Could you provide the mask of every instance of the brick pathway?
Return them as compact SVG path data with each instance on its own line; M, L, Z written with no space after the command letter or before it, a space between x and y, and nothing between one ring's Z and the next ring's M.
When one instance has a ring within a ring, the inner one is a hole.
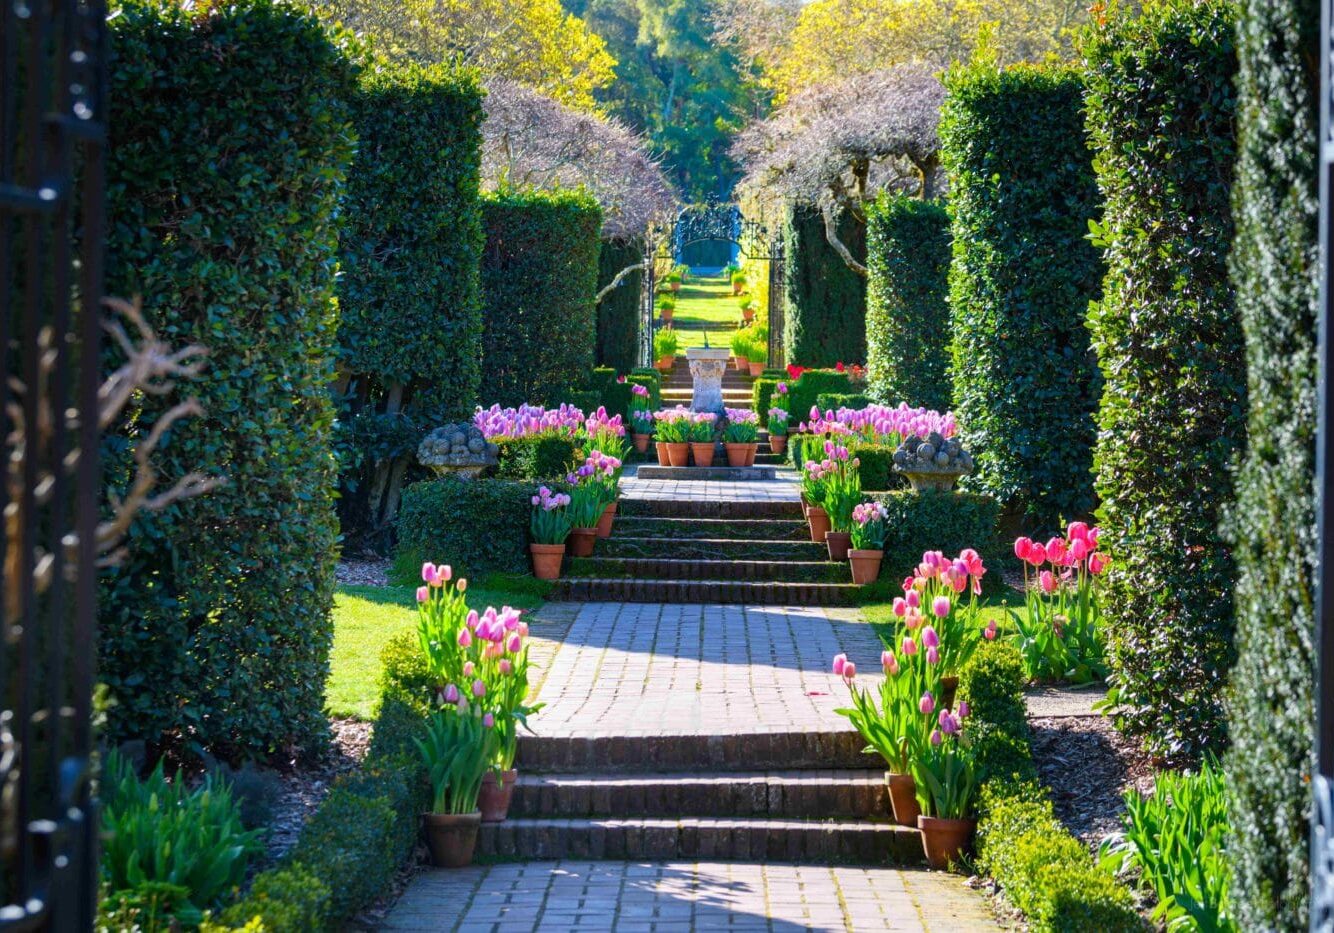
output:
M657 931L861 931L982 931L999 929L981 896L963 886L960 876L882 868L818 867L781 864L658 862L562 862L478 866L458 871L432 871L420 877L400 901L381 929L385 931L458 931L462 933L507 933L511 931L616 931L622 933Z

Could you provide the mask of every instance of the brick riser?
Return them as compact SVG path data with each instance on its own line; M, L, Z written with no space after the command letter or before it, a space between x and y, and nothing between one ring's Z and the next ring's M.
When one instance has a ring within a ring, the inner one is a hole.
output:
M804 541L771 541L728 539L694 539L634 538L614 533L611 538L598 541L594 555L601 557L607 557L714 560L787 560L810 561L828 560L827 545Z
M674 539L740 539L760 541L794 541L809 540L809 531L805 522L791 519L744 519L736 518L718 519L692 518L686 519L628 516L618 516L614 526L614 534L630 537L650 537Z
M706 735L577 736L523 735L518 745L518 768L522 774L550 773L554 774L649 773L683 771L691 773L710 772L745 773L774 770L791 771L850 770L863 771L876 766L880 759L865 753L866 742L856 731L807 731Z
M706 560L669 560L649 558L596 558L574 559L567 572L569 578L581 577L608 578L617 577L668 580L730 580L759 582L850 583L850 568L846 562L819 561L796 562L763 560L710 561Z
M706 500L700 501L661 499L621 499L618 504L618 529L626 517L684 518L694 520L705 519L783 519L800 521L802 517L800 502L766 501L736 501Z
M723 580L702 581L690 580L650 580L623 578L564 578L555 586L554 599L582 602L637 602L727 604L828 607L857 605L861 588L850 584L797 582L751 582Z

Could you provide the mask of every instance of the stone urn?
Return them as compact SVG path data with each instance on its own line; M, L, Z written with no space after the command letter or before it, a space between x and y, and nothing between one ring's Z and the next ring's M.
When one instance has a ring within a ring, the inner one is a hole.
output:
M911 436L900 445L893 455L893 470L907 478L913 490L918 491L934 490L947 491L953 489L959 478L972 472L974 465L971 455L963 449L958 438L945 438L937 432L933 432L926 438Z
M464 479L475 478L498 461L498 447L485 439L480 429L470 422L443 425L433 430L422 440L417 453L418 461L440 476L454 476Z
M691 410L699 412L712 412L722 417L724 413L722 390L722 378L730 358L730 349L700 348L687 348L686 354L692 379L693 388Z

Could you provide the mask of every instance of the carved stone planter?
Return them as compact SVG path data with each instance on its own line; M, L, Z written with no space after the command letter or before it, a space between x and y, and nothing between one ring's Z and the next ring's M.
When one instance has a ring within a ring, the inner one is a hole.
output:
M926 438L908 437L893 454L893 470L907 479L912 489L919 492L930 490L948 491L954 488L959 478L972 472L974 464L971 456L962 446L958 438L945 438L937 432L933 432Z
M475 478L488 468L495 465L498 459L498 447L486 441L480 430L469 421L455 424L447 424L433 430L422 440L417 452L418 461L440 476L456 476L463 479Z

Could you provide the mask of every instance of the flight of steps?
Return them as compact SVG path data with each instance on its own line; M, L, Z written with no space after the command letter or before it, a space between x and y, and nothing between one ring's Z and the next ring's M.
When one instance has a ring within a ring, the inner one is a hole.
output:
M661 385L661 401L664 408L681 405L690 406L693 393L693 382L685 356L677 356L672 369L664 375ZM751 409L753 378L737 370L730 363L721 382L724 407ZM720 347L726 347L727 343L720 343Z

